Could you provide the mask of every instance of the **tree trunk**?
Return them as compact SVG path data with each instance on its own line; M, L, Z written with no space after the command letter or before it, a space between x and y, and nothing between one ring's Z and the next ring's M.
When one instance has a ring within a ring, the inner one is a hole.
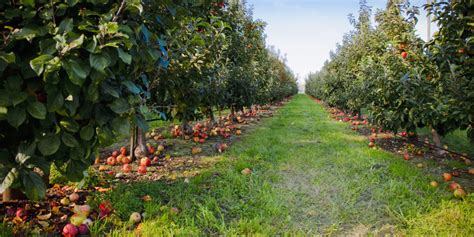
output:
M134 153L136 138L136 126L134 126L131 128L130 141L130 159L133 160L134 160L135 157Z
M192 126L189 125L188 120L184 119L183 118L182 124L182 128L183 136L187 135L189 136L193 135L193 130Z
M221 122L222 118L222 107L219 106L218 109L219 123Z
M147 151L145 134L142 128L137 127L137 143L134 152L135 157L140 158L146 157L148 155L148 151Z
M436 146L441 148L442 146L441 138L437 131L435 130L437 129L432 128L431 132L432 132L433 141L435 145ZM440 155L442 155L446 153L445 151L440 149L436 149L436 152Z
M209 110L208 114L210 121L212 124L215 123L215 118L214 113L212 107L209 107L208 110Z

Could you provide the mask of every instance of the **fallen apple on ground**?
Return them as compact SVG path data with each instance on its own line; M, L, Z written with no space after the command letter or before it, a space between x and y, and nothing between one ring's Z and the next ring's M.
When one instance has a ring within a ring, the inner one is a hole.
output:
M80 198L78 194L77 193L73 193L69 196L69 200L72 202L77 202L79 199Z
M78 214L73 214L70 218L70 223L74 225L74 226L78 226L82 224L85 221L86 217L86 216Z
M108 157L107 160L107 164L111 166L115 165L116 161L116 159L115 158L111 156L112 157Z
M462 198L466 196L466 192L461 188L459 188L455 190L454 193L453 193L456 198Z
M131 221L129 222L135 223L139 223L141 220L141 214L137 212L133 212L131 215L129 220Z
M143 165L140 165L138 169L138 173L141 174L146 174L147 172L147 167Z
M147 157L143 157L140 161L140 166L144 166L146 167L151 165L151 159Z
M443 180L447 182L448 180L449 182L452 178L452 175L449 173L443 173L442 178L443 176Z
M72 224L66 224L63 229L62 233L64 237L74 237L78 234L78 230L77 227Z
M122 166L122 170L124 173L128 173L131 172L132 168L133 167L129 164L125 164Z

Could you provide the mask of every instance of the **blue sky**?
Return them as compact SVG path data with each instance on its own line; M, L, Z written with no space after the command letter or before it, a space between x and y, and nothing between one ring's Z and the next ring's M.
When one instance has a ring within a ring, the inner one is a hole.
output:
M335 49L336 43L342 40L343 34L351 30L351 26L348 20L348 16L351 12L356 16L359 8L359 0L248 0L248 5L253 6L254 14L254 18L261 19L268 23L266 30L267 38L267 43L274 46L287 56L288 64L299 77L299 81L303 82L306 75L310 72L319 70L322 66L324 61L328 59L330 50ZM417 29L422 38L426 40L426 17L424 12L421 12ZM367 0L368 5L373 7L373 13L378 8L384 8L387 0ZM427 0L411 0L412 4L419 6Z

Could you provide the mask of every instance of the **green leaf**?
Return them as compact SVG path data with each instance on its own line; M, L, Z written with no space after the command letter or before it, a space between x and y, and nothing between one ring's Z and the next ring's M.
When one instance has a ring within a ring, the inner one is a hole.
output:
M101 86L105 93L106 93L116 98L119 98L120 96L118 90L110 85L109 83L105 82L106 83L102 83Z
M94 127L92 125L89 125L82 127L80 132L80 136L82 140L87 141L91 140L94 135Z
M72 7L76 5L79 1L80 0L66 0L67 4Z
M12 104L15 106L23 102L28 98L28 94L26 92L22 91L20 92L16 92L12 95L10 97Z
M105 33L108 34L116 34L118 32L119 26L118 28L118 23L116 22L108 22L103 25L100 26L103 27Z
M132 57L129 53L125 52L124 52L122 48L117 48L120 59L125 63L130 65L132 61Z
M69 180L75 182L80 182L83 177L83 171L85 171L89 166L89 164L85 164L83 161L79 160L71 159L68 163L66 169L66 175Z
M66 130L70 132L74 133L78 132L80 127L78 123L74 120L69 118L64 118L64 119L60 121L60 125Z
M6 119L8 111L7 107L1 106L0 107L0 120L2 120Z
M15 63L16 59L14 52L7 53L2 51L0 51L0 59L4 60L5 62L9 64L11 63Z
M130 107L127 100L123 98L119 98L115 100L110 104L109 103L109 108L113 111L118 114L121 114L129 111Z
M17 168L12 168L7 174L4 178L0 187L0 193L2 193L7 189L17 180L19 176L19 170L18 172Z
M73 19L71 18L67 18L63 20L62 20L59 26L59 33L62 34L71 32L73 29Z
M56 45L56 41L52 39L48 38L48 39L41 40L39 43L40 49L40 51L44 54L52 55L56 53L57 52Z
M32 117L42 120L46 118L46 112L47 114L46 107L44 104L37 101L35 101L27 105L27 110Z
M97 40L96 36L93 36L91 41L86 45L85 49L91 53L96 53L97 43L98 43Z
M14 127L16 128L18 127L25 121L26 117L26 112L24 108L18 107L13 107L8 110L7 119L8 123Z
M56 93L51 95L52 96L48 96L47 106L48 112L55 112L61 109L64 104L64 98L61 92L60 91Z
M53 154L57 152L60 146L61 142L58 136L57 136L53 134L48 134L45 136L41 137L38 143L38 149L42 155L43 154L44 156L48 156Z
M46 192L46 187L44 182L43 181L41 176L35 172L31 171L24 173L22 176L23 185L25 189L25 193L27 197L31 200L38 201L42 199L45 196Z
M72 49L73 49L82 45L84 41L84 36L82 33L81 36L80 35L77 39L73 40L70 44L69 42L69 48Z
M20 0L20 4L22 4L22 5L34 8L35 6L35 0Z
M143 11L143 7L140 0L126 0L127 4L126 5L128 9L133 10L137 10L140 15Z
M143 116L139 115L136 115L134 118L135 124L139 127L146 131L149 129L148 123L146 121Z
M90 61L90 66L100 72L105 73L105 68L107 68L112 62L112 61L108 53L104 52L103 52L99 54L90 54L89 63Z
M131 92L135 94L139 94L141 90L135 85L136 84L130 81L123 81L122 84L126 86L130 92Z
M19 32L15 34L14 35L14 39L18 40L27 39L28 41L32 41L35 37L39 36L43 36L47 34L48 33L48 29L46 26L28 25L23 28L21 28Z
M112 120L111 125L114 132L118 134L127 134L130 130L130 123L129 123L128 119L119 117L116 117L116 118Z
M84 82L90 72L90 66L85 63L82 60L74 58L69 58L67 59L62 61L62 66L66 71L69 77L70 81L76 85L77 85L81 86Z
M30 61L30 67L35 71L38 76L41 75L44 70L44 64L53 59L54 57L51 55L42 55Z
M64 144L69 147L79 147L80 145L79 143L74 136L68 133L64 132L61 137Z

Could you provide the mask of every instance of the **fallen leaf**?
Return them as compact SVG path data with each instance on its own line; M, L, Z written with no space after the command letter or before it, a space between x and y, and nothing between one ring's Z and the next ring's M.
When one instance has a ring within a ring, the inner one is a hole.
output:
M45 221L38 221L39 224L44 228L45 228L49 227L49 223Z
M47 213L49 214L39 215L38 214L37 219L42 221L47 220L51 217L52 213Z
M60 213L60 211L59 206L54 206L56 207L52 207L51 212L55 215L59 215Z

